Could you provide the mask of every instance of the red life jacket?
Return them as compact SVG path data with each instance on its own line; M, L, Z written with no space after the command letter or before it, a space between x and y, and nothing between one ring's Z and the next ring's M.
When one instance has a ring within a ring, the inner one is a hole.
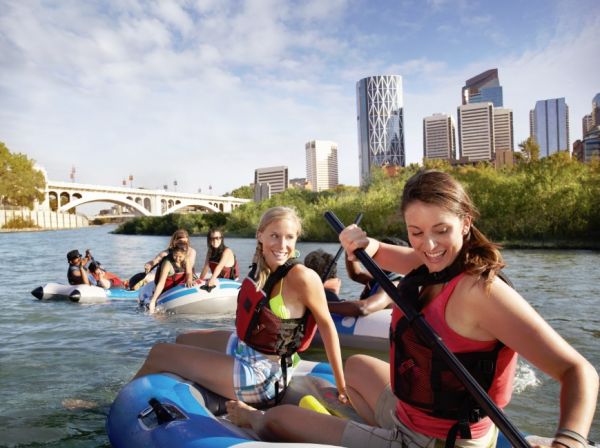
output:
M256 268L254 264L249 275L243 281L237 298L236 321L236 331L239 338L252 348L263 353L278 355L284 358L289 358L296 352L301 352L308 348L316 331L316 323L311 313L307 310L302 318L281 319L272 312L269 306L270 295L275 284L281 280L298 261L288 260L285 264L279 267L268 278L262 290L257 291L256 283L253 279Z
M163 290L163 292L168 290L174 287L185 283L186 274L185 271L181 271L183 272L176 272L172 275L167 276Z
M395 396L400 400L420 409L432 416L444 419L456 420L457 422L450 430L446 439L446 446L453 446L459 432L462 438L471 438L469 423L475 423L486 417L485 413L442 359L420 335L417 330L400 311L396 304L393 308L390 330L390 351L391 385ZM499 352L503 349L508 349L499 341L491 351L453 353L486 392L490 390L495 376ZM421 312L423 303L411 301L416 311ZM508 282L507 278L500 274L499 277Z

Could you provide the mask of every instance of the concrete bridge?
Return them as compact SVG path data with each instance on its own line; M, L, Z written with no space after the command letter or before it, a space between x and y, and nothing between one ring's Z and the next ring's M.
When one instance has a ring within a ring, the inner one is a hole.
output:
M232 197L211 196L212 195L171 192L164 190L152 190L140 188L116 187L63 182L48 181L46 186L45 201L38 208L52 211L65 212L85 204L96 202L107 202L127 207L135 214L146 216L161 216L176 212L185 208L189 208L207 212L223 212L228 213L251 200Z

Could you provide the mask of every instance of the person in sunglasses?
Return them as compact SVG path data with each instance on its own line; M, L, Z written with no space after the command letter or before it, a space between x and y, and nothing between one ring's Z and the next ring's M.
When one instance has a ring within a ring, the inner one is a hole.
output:
M222 230L217 228L211 228L207 235L207 252L205 262L200 275L200 279L206 279L210 270L211 276L207 283L208 287L213 287L217 285L217 278L224 278L233 280L237 280L239 276L239 267L234 253L229 247L225 246L223 234Z

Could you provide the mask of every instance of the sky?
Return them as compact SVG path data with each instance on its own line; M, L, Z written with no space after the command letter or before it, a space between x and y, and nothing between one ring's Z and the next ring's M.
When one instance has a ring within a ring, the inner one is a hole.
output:
M134 187L221 194L252 182L255 168L288 165L290 178L306 177L305 142L316 139L338 142L339 182L348 185L359 185L356 113L356 82L366 76L393 74L403 77L404 128L407 163L422 162L422 118L437 112L455 115L464 81L488 69L497 67L504 96L504 106L513 109L515 146L529 136L529 112L538 100L565 97L570 110L570 142L582 137L581 118L591 111L591 100L600 90L600 9L597 0L564 1L560 0L387 0L278 0L182 0L160 1L122 0L0 0L0 139L13 152L24 153L45 168L51 181L69 181L74 166L76 182L118 186L131 175Z

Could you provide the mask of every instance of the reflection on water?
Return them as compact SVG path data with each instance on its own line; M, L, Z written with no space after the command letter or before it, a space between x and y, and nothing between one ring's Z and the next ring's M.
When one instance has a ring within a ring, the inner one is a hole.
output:
M233 316L149 316L138 311L134 303L122 302L93 305L80 305L67 302L40 302L29 295L32 288L53 281L65 282L67 265L65 254L72 249L92 249L94 256L110 270L125 278L143 270L144 263L168 244L168 237L110 235L111 226L64 231L0 234L0 302L4 305L0 314L0 413L4 427L0 434L0 446L41 446L74 447L107 446L104 424L109 406L120 389L140 366L152 344L158 341L172 341L178 333L199 328L233 328ZM598 367L600 360L598 316L592 310L599 309L598 270L600 254L582 251L520 251L504 251L509 265L506 271L517 288L562 335ZM516 393L507 412L521 430L548 435L553 433L557 422L558 386L545 375L525 364L520 364ZM225 242L236 252L242 270L249 265L254 251L254 240L229 239ZM362 287L348 280L341 262L337 270L343 280L342 297L357 297ZM338 248L336 244L304 243L299 246L303 256L318 247L335 254ZM198 266L205 259L205 237L192 237L191 243L198 251ZM590 437L598 439L600 427L596 424ZM322 359L323 353L316 352L307 356Z

